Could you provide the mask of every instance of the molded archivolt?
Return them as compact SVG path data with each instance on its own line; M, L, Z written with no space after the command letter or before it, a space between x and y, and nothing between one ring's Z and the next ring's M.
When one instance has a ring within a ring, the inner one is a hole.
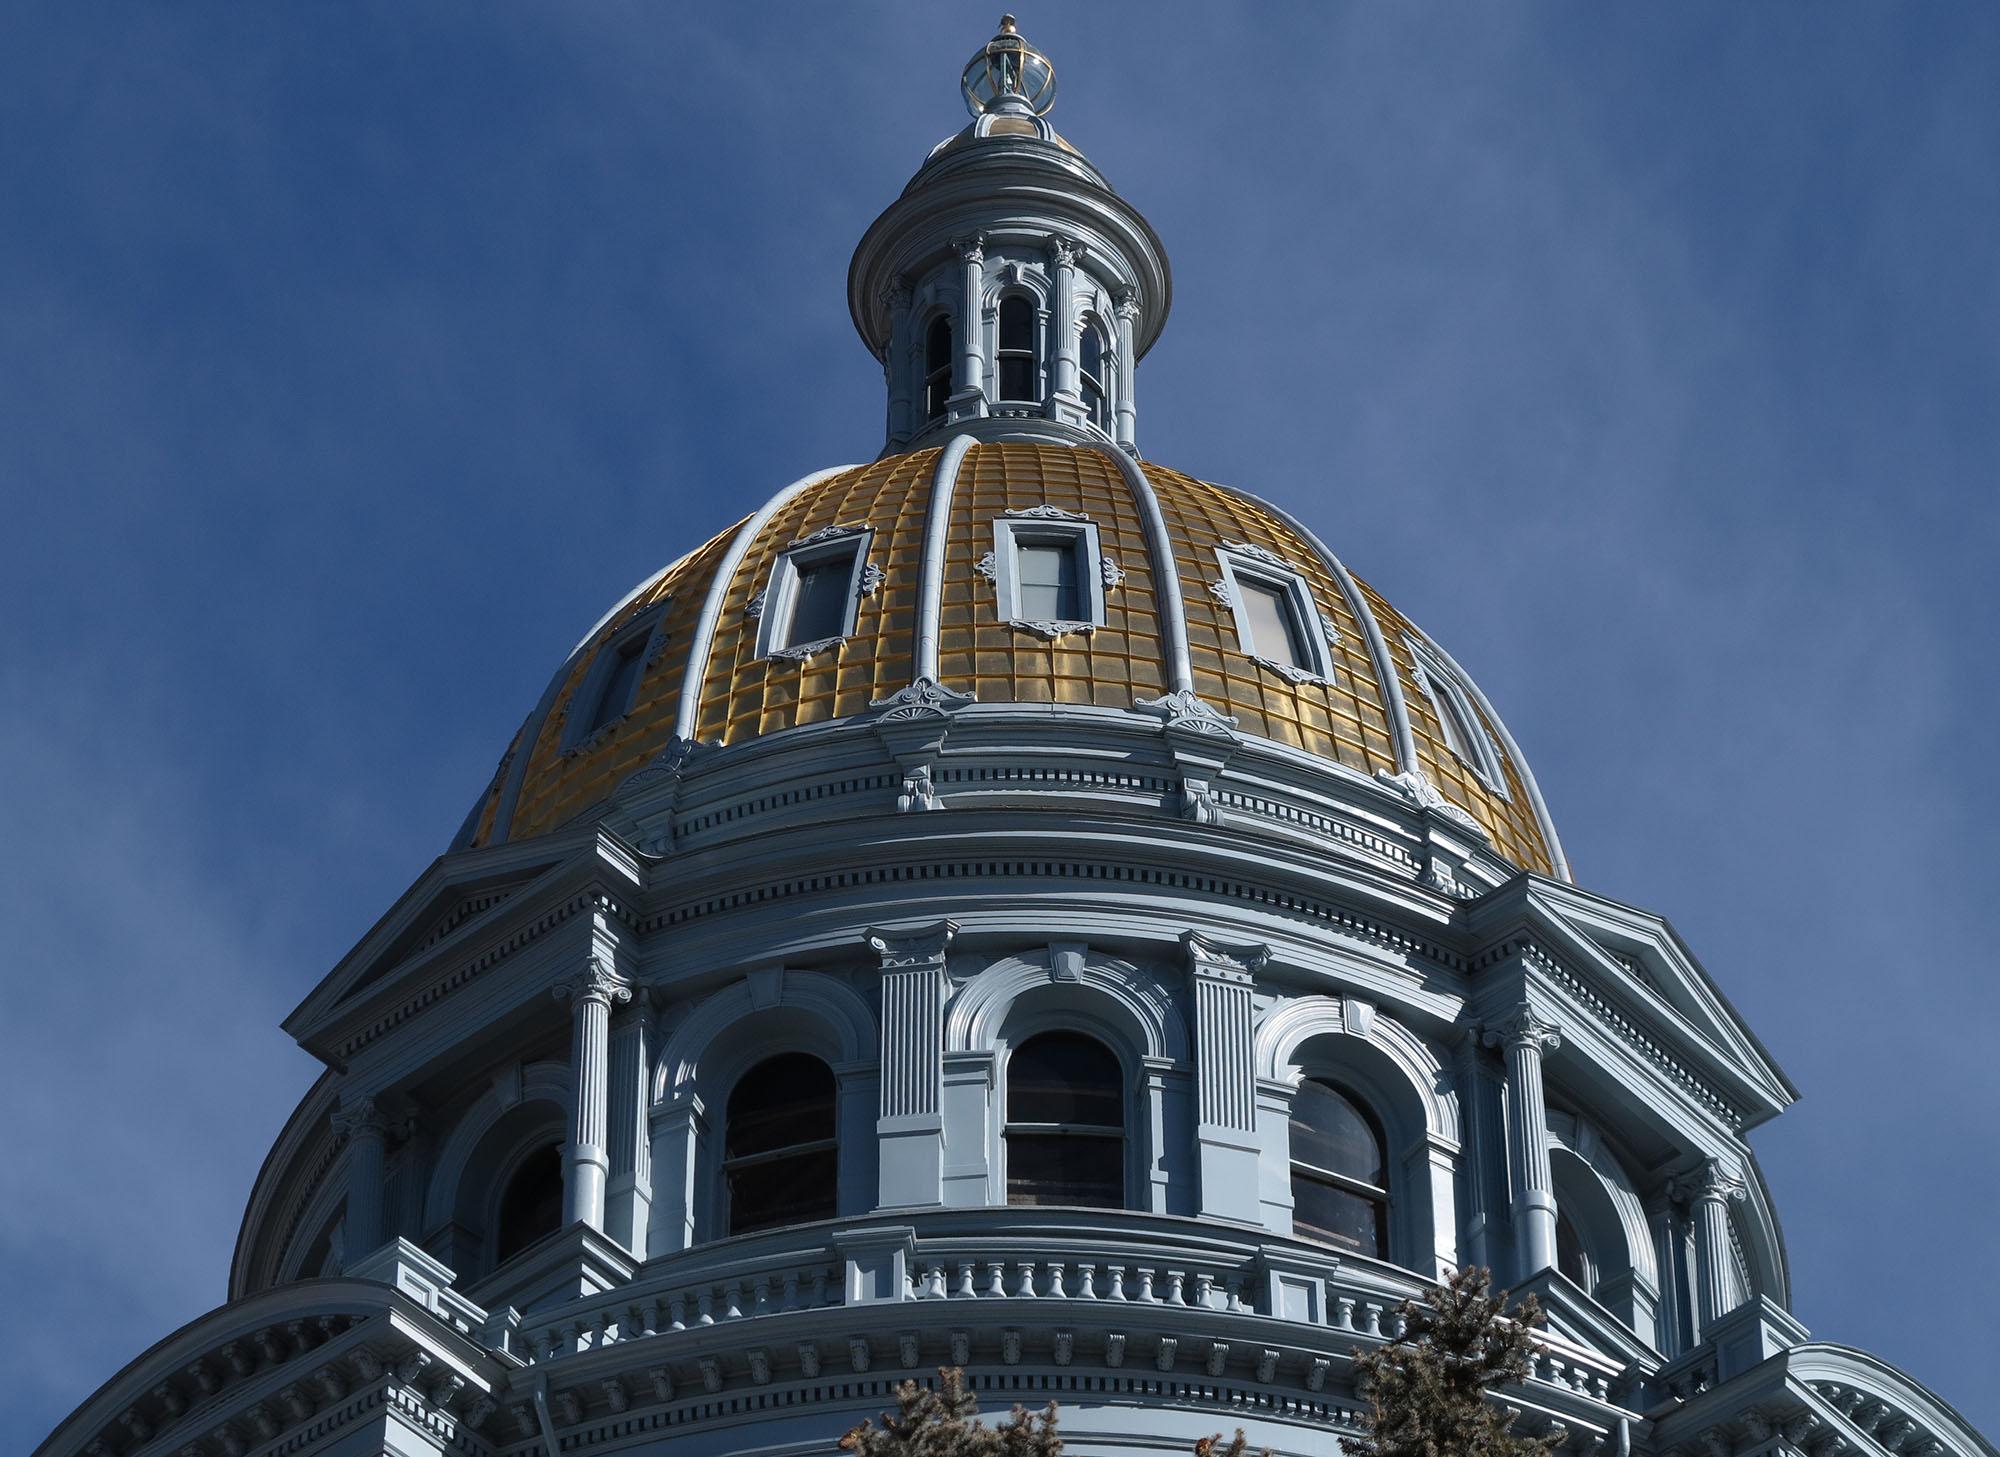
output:
M1366 1075L1371 1065L1375 1072L1367 1081L1401 1108L1418 1108L1424 1133L1456 1147L1461 1141L1459 1102L1443 1064L1422 1040L1399 1023L1370 1007L1358 1017L1350 1013L1364 1005L1315 994L1293 998L1274 1006L1259 1019L1255 1040L1255 1064L1260 1082L1295 1087L1305 1073L1300 1052L1316 1038L1341 1037L1356 1039L1366 1051L1342 1051L1344 1060L1351 1058Z
M937 679L981 705L1050 704L1128 711L1176 686L1172 660L1184 630L1194 690L1237 722L1240 731L1337 763L1364 778L1416 769L1486 828L1498 853L1523 868L1561 875L1561 860L1529 774L1475 687L1464 684L1503 771L1497 792L1452 753L1405 639L1428 640L1366 584L1344 582L1330 553L1285 514L1236 490L1147 463L1142 482L1112 449L1045 442L951 442L959 468L938 470L946 450L926 448L807 478L781 492L748 522L709 541L633 593L575 652L507 754L462 843L473 848L549 832L608 798L615 786L669 747L678 734L721 746L859 715L915 678L927 570L937 574ZM996 548L994 522L1039 511L1057 520L1086 517L1095 528L1107 578L1102 622L1052 637L1004 619L984 557ZM819 532L868 531L868 565L851 635L804 660L760 655L756 605L784 551ZM1300 626L1325 636L1331 678L1299 680L1244 653L1231 609L1216 594L1222 549L1297 575L1320 620ZM564 721L597 656L629 623L665 604L632 710L584 744L565 749ZM1165 560L1157 560L1148 535L1147 484L1165 527ZM1177 591L1183 624L1162 620ZM933 490L950 492L933 513Z

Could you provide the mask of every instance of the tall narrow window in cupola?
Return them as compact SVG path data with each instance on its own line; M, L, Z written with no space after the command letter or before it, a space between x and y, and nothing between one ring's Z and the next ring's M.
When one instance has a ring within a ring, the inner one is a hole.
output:
M1032 402L1037 398L1038 363L1035 346L1036 307L1032 300L1020 294L1010 294L1000 304L998 327L999 397L1007 401Z
M728 1203L727 1229L731 1235L834 1217L837 1210L838 1158L835 1105L836 1081L829 1066L806 1053L785 1053L757 1064L745 1074L729 1096L725 1120L723 1174Z
M947 317L940 315L932 320L927 331L925 346L925 402L926 420L944 419L951 391L952 355L951 325Z
M1032 1036L1016 1049L1006 1065L1006 1202L1016 1205L1065 1205L1116 1208L1124 1205L1124 1083L1118 1059L1100 1042L1079 1033L1055 1031Z
M1107 394L1104 382L1104 341L1094 318L1085 318L1079 344L1080 386L1089 422L1101 430L1108 430Z

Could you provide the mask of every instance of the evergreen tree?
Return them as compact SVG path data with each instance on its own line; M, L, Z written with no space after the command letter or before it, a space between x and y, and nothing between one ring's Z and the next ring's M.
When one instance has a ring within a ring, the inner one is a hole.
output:
M1404 1324L1399 1338L1355 1357L1356 1388L1370 1402L1361 1439L1341 1438L1348 1457L1546 1457L1567 1438L1560 1426L1536 1438L1515 1435L1511 1429L1518 1412L1485 1399L1487 1388L1527 1378L1536 1344L1531 1331L1545 1322L1537 1300L1530 1294L1509 1315L1505 1310L1508 1292L1490 1293L1490 1271L1468 1266L1418 1300L1404 1300L1397 1312Z
M1009 1419L992 1427L977 1421L977 1398L966 1386L961 1368L940 1368L936 1388L926 1388L914 1380L903 1381L896 1390L899 1411L881 1413L880 1424L866 1419L841 1437L840 1448L856 1457L1060 1457L1062 1445L1057 1429L1057 1408L1054 1402L1038 1413L1016 1404Z

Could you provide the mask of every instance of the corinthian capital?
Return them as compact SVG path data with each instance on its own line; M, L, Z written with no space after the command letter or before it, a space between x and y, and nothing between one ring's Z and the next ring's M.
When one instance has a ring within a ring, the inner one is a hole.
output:
M363 1097L344 1103L332 1114L331 1123L334 1132L351 1138L358 1134L369 1133L386 1136L390 1122L372 1097Z
M975 234L970 236L953 240L953 246L962 262L972 264L984 264L984 235Z
M1058 268L1072 267L1076 261L1080 251L1079 245L1073 240L1053 234L1047 241L1046 246L1047 255L1051 263Z
M631 1001L632 987L594 957L587 961L582 970L551 988L556 1000L569 1000L580 1005L590 1000L607 1005Z
M1136 316L1139 310L1139 299L1136 290L1129 285L1118 288L1114 296L1114 311L1121 320L1129 320Z
M1561 1034L1556 1025L1539 1015L1530 1004L1523 1003L1503 1020L1487 1025L1482 1032L1483 1045L1494 1047L1532 1047L1538 1052L1552 1050L1560 1046Z
M1673 1180L1669 1186L1669 1194L1676 1200L1697 1204L1708 1202L1723 1204L1746 1197L1746 1186L1734 1167L1720 1160L1708 1160L1695 1169Z

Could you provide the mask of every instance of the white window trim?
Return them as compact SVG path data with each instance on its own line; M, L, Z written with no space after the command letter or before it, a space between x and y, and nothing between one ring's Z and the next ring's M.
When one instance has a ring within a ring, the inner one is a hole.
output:
M760 658L782 661L804 661L837 647L854 633L859 600L878 588L884 576L867 558L873 535L872 528L852 526L828 526L795 542L774 561L766 586L750 604L748 611L759 619L757 653ZM801 643L789 643L781 640L789 630L802 568L844 558L849 558L851 570L841 631L836 635Z
M1123 572L1101 554L1098 527L1085 516L1045 505L1010 512L993 522L994 548L977 568L995 582L1000 617L1010 626L1052 641L1066 635L1088 635L1104 624L1106 586L1122 580ZM1046 620L1026 618L1021 609L1016 563L1018 547L1023 543L1063 543L1076 553L1087 620Z
M1222 575L1210 584L1210 594L1231 611L1240 652L1291 682L1333 686L1334 674L1331 645L1338 640L1336 629L1316 604L1304 574L1273 552L1244 543L1227 542L1214 549ZM1314 665L1303 669L1258 651L1239 585L1240 578L1284 592Z
M594 709L616 662L635 639L643 637L641 676L656 664L667 642L662 630L667 602L666 598L641 611L609 637L597 651L586 674L564 708L564 720L559 751L565 756L584 752L603 740L631 711L637 700L639 683L634 683L634 701L594 730L586 728L590 709Z
M1458 722L1471 729L1471 759L1453 749L1454 756L1471 771L1487 790L1504 801L1511 802L1500 753L1470 695L1453 671L1426 644L1406 633L1404 640L1411 654L1414 676L1442 721L1448 712L1439 695L1449 699Z

